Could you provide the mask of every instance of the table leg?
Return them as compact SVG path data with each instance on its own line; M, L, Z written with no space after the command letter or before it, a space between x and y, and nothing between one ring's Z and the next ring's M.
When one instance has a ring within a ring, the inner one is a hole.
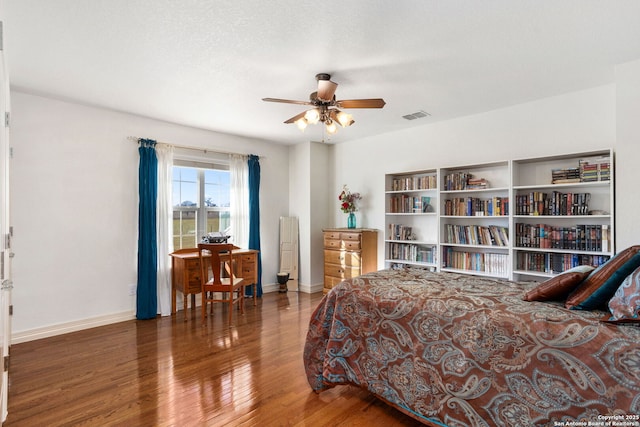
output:
M172 300L171 313L175 314L177 310L176 298L177 298L175 285L176 281L175 276L175 266L174 259L172 256L172 264L171 285L171 302Z

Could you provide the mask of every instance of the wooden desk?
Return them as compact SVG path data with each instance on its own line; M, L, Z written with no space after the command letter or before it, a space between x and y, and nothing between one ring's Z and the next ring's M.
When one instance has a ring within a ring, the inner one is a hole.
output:
M180 291L183 295L183 307L186 312L187 308L187 296L191 294L192 308L195 307L195 294L201 293L200 266L198 248L187 248L178 250L170 254L172 258L172 285L171 289L172 305L172 314L176 314L176 291ZM234 263L236 267L235 272L236 277L241 277L253 285L253 295L254 305L257 305L257 285L258 279L257 256L259 251L250 249L238 249L233 251Z

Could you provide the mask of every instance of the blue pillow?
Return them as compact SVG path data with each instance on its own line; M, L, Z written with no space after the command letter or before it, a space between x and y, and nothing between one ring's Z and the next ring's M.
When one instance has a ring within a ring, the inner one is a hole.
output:
M630 274L640 266L640 252L638 252L627 260L624 264L614 271L612 273L597 290L596 290L587 298L585 300L574 306L570 309L590 310L606 308L608 303L622 283ZM597 270L592 273L593 275ZM589 279L588 277L585 281Z

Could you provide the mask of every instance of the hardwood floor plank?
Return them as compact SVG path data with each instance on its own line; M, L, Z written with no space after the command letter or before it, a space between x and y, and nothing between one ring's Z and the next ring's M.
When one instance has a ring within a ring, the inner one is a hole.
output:
M302 354L310 316L323 295L289 292L265 294L254 308L252 300L245 301L245 315L234 314L234 325L229 329L226 308L218 305L203 327L198 310L144 321L133 320L11 346L8 416L4 426L247 426L415 426L419 423L376 399L363 389L342 385L316 395L309 386L304 373Z

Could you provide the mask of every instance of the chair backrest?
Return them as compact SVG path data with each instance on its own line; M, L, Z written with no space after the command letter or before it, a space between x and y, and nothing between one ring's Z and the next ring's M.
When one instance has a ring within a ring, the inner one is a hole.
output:
M212 272L213 278L213 285L222 285L222 274L224 264L228 263L229 267L226 271L233 280L233 256L232 251L234 247L232 244L216 243L211 244L207 243L200 243L198 246L201 270L201 278L203 285L207 283L209 279L209 268ZM224 257L224 261L222 261L222 257Z

